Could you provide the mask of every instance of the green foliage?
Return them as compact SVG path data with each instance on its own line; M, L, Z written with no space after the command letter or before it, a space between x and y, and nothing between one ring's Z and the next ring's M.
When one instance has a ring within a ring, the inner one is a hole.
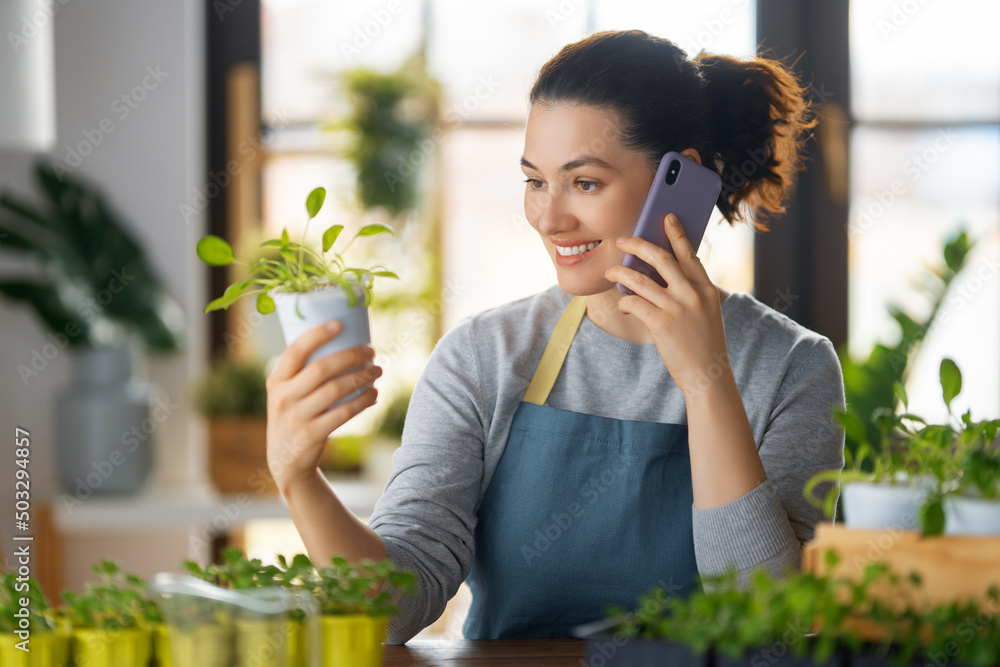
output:
M241 415L266 417L266 381L267 377L265 365L262 361L256 359L247 361L231 358L225 358L217 361L195 387L194 398L197 409L206 417L233 416Z
M317 600L324 615L366 614L372 616L388 616L397 613L393 600L395 593L383 588L383 583L403 594L413 594L416 590L416 576L411 572L398 569L391 560L375 561L365 558L356 563L350 563L343 556L335 555L327 565L315 567L308 574L305 568L308 558L300 554L300 577L304 588L311 591Z
M832 515L831 498L836 498L837 488L833 487L823 502L815 497L814 490L819 483L857 481L892 483L901 480L909 485L917 475L930 475L935 483L918 513L922 532L926 535L941 535L945 526L943 499L956 492L972 492L990 499L1000 497L1000 452L992 445L1000 428L1000 419L974 422L968 410L960 419L952 413L951 402L961 392L962 373L953 360L946 358L940 362L939 375L943 398L949 413L949 421L943 424L929 424L920 416L907 412L896 414L891 407L880 407L873 411L871 420L878 435L877 445L870 444L857 421L858 417L847 412L836 412L835 416L844 426L846 432L855 434L859 438L856 454L845 471L828 470L817 474L805 485L804 494L814 505L824 507L828 517ZM908 403L900 385L895 389L905 408Z
M608 607L607 616L618 621L613 632L625 638L659 639L681 643L698 655L710 650L735 660L763 649L778 655L778 646L799 658L808 657L816 664L822 664L841 646L856 654L868 649L852 622L863 619L868 627L882 631L885 643L875 647L876 653L892 656L893 664L906 664L916 657L935 655L959 656L956 663L977 667L991 667L1000 661L1000 616L994 612L1000 595L995 587L989 591L989 606L971 599L963 603L939 605L922 612L915 602L920 583L918 575L900 576L882 563L867 563L859 579L788 571L779 576L758 568L741 580L733 570L717 577L703 578L703 587L685 597L669 596L658 586L641 596L635 612L615 606ZM823 555L831 572L839 560L833 550ZM876 589L894 591L890 599L871 594ZM980 613L992 606L993 613Z
M63 611L74 627L110 630L136 627L144 623L162 623L162 616L159 608L148 593L145 580L135 575L123 572L115 561L106 558L91 568L98 577L97 582L88 582L83 593L78 595L70 591L63 591L63 597L66 603Z
M398 393L386 407L383 418L378 428L377 433L384 436L396 439L401 438L405 422L407 412L413 389L411 386Z
M292 242L285 227L279 239L265 240L259 247L277 249L280 259L262 256L252 262L246 262L236 258L230 245L220 237L209 235L200 240L196 248L199 259L212 266L240 265L248 270L250 278L233 283L225 290L224 294L207 305L204 312L227 308L241 298L256 294L256 309L263 314L274 312L274 302L269 293L273 290L280 292L301 293L337 285L343 289L352 308L358 303L354 288L359 287L364 291L364 305L368 306L372 300L371 285L375 277L399 278L381 263L368 269L347 266L341 256L357 238L395 232L391 227L378 223L363 226L340 252L326 256L343 227L336 224L323 233L323 246L320 252L305 246L305 237L309 223L321 209L325 196L324 188L316 188L307 197L306 207L309 217L300 243ZM296 312L301 316L296 301Z
M393 217L416 206L421 183L414 174L433 150L425 147L437 123L440 94L439 84L427 74L425 62L419 54L409 59L397 72L382 73L366 68L349 69L342 76L341 82L353 109L347 118L331 127L347 130L351 136L347 154L357 174L357 195L361 207L366 210L382 207Z
M964 268L973 246L966 232L961 229L946 241L942 252L943 266L927 270L918 286L930 301L929 315L920 321L893 305L889 311L901 330L900 340L893 345L877 343L866 360L856 361L850 357L847 347L843 346L838 350L844 378L846 403L849 411L856 415L865 428L867 442L879 441L873 413L880 408L888 408L895 413L901 395L895 386L904 384L909 361L914 350L925 337L941 308L948 288L955 278ZM845 451L856 452L862 443L856 433L847 432Z
M51 615L51 611L43 594L36 581L30 577L20 578L16 571L0 570L0 633L7 635L20 628L20 619L14 615L22 609L21 600L25 598L28 600L28 629L32 632L50 631L55 629L55 624Z
M13 300L29 303L51 332L66 336L69 345L102 347L121 344L129 334L137 334L149 349L158 352L172 352L181 348L185 328L183 310L164 289L138 243L98 190L66 174L60 176L44 161L38 161L35 174L45 198L44 205L37 207L9 192L0 195L0 249L37 262L44 277L0 280L0 292Z

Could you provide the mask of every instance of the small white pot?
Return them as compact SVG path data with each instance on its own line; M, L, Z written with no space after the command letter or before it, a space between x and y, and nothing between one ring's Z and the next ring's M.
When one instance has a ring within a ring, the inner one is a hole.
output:
M944 506L946 523L945 528L946 534L955 535L1000 535L1000 501L992 501L979 498L956 496L945 497Z
M347 295L338 284L304 293L269 292L275 303L275 308L282 330L286 346L311 329L332 320L340 320L342 327L341 331L331 340L319 348L309 357L307 364L319 359L350 348L371 343L371 332L369 309L363 305L364 291L360 286L354 286L357 299L355 307L350 307ZM360 394L364 389L359 389L331 406L332 408ZM298 303L298 310L303 317L296 314L296 299Z
M919 526L919 509L926 498L930 486L925 480L919 479L907 484L876 484L864 482L853 482L845 484L842 490L842 498L845 523L848 528L861 529L892 529L917 530Z

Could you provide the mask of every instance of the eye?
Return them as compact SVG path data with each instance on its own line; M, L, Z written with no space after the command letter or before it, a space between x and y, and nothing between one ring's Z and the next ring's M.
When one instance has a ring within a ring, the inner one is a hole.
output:
M543 184L541 180L531 178L527 178L525 181L528 185L530 189L534 190L538 190L542 188Z
M585 193L592 193L596 191L599 185L595 182L589 181L582 181L577 181L577 185L580 186L581 191Z

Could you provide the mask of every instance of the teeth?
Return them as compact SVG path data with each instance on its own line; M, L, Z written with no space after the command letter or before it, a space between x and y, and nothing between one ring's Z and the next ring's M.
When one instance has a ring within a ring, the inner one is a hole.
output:
M557 252L563 256L569 256L581 254L590 250L591 250L600 244L600 240L596 242L592 242L588 244L570 247L556 246Z

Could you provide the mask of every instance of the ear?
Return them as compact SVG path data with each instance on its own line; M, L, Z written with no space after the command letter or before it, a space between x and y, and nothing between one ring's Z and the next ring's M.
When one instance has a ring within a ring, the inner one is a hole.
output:
M680 154L693 160L699 164L702 164L702 159L701 161L700 155L696 149L692 148L688 148L680 152L682 153Z

